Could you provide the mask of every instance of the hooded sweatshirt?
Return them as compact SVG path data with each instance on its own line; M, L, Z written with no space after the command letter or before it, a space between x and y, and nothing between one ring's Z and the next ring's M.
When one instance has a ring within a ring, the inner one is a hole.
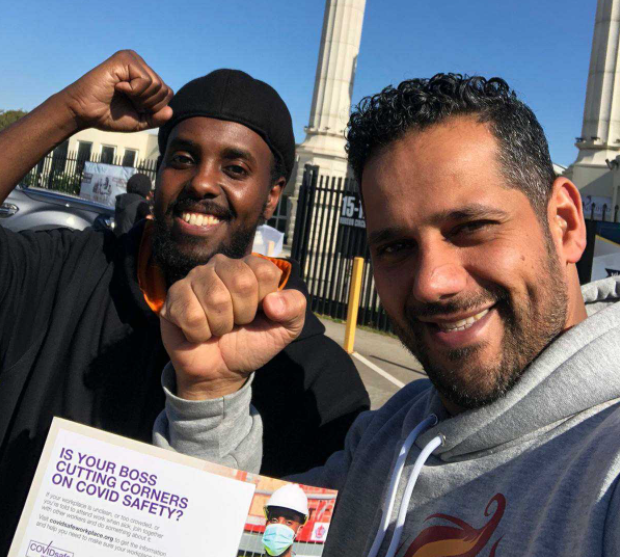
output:
M115 222L114 233L118 236L127 232L140 220L150 215L150 209L145 197L136 193L125 193L117 196L115 202Z
M295 481L337 489L340 494L324 552L325 556L473 557L528 556L620 556L620 494L617 489L620 466L620 303L620 277L615 277L587 285L582 289L589 317L560 336L539 355L508 394L493 404L450 417L442 406L436 390L425 381L414 382L401 390L378 411L361 414L348 434L344 450L333 454L324 466L295 477ZM174 395L173 369L163 372L168 412L156 421L155 443L217 460L218 454L209 454L207 438L181 438L189 426L181 424L182 404ZM242 450L260 450L258 439L246 439ZM204 401L192 406L193 418L199 420L198 404L205 410L214 401ZM236 455L239 462L247 461L249 455ZM232 396L239 400L247 396L240 392Z

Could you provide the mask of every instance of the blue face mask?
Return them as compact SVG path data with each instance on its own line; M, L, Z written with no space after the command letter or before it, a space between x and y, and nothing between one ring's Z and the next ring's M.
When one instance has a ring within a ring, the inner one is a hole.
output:
M293 544L296 534L294 530L287 526L282 524L269 524L266 528L262 540L263 544L267 553L273 557L281 555L283 553Z

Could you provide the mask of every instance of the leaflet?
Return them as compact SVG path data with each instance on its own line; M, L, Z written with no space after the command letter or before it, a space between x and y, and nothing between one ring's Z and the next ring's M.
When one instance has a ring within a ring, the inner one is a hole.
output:
M122 555L141 557L168 557L202 554L212 557L256 556L265 554L274 530L278 531L278 544L290 534L292 555L320 556L328 532L337 492L330 490L293 484L229 468L155 447L55 417L53 422L8 557L108 557ZM285 522L294 533L281 527ZM276 511L284 514L286 519L276 516Z

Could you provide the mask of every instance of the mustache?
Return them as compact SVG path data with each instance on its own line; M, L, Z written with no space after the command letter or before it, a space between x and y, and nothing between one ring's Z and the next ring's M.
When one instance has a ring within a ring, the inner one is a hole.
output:
M464 312L477 308L490 302L494 304L502 301L508 299L508 293L503 288L497 287L490 287L483 291L473 295L443 302L409 305L405 309L405 317L409 322L413 322L417 321L421 318L428 318L440 315L448 315L454 313Z
M236 213L231 208L223 207L212 200L208 199L197 199L186 193L181 192L177 198L168 207L166 213L170 215L175 214L179 214L185 212L192 212L207 213L221 220L230 220L236 217Z

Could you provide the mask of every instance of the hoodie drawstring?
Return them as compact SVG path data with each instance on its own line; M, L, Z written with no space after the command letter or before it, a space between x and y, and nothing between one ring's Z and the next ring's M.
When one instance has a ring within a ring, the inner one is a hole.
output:
M388 528L394 505L398 486L402 475L407 457L414 442L420 434L437 424L438 420L435 415L430 415L413 429L402 445L397 459L393 467L389 486L386 492L384 503L384 512L373 544L367 557L376 557L383 541ZM435 449L442 444L442 438L437 436L426 445L417 458L407 484L400 507L396 527L386 557L393 557L398 547L410 499L418 477L426 461Z

